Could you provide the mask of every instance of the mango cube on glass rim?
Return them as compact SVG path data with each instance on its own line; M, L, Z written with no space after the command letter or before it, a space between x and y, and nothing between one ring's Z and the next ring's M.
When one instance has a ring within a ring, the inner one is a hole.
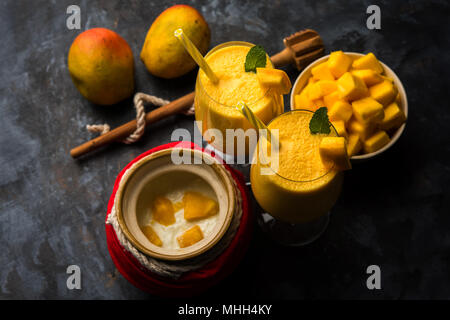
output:
M339 137L344 137L346 140L348 137L348 135L346 130L345 123L343 120L339 120L335 121L331 121L331 122L337 133Z
M355 69L370 69L380 74L383 73L383 67L373 53L368 53L368 54L353 61L352 66Z
M349 70L352 63L352 59L347 55L341 51L336 51L331 53L327 62L327 66L332 74L335 78L339 78L340 77Z
M151 209L152 219L157 222L165 226L171 225L176 222L175 215L175 211L171 200L163 196L158 196L152 201Z
M267 88L272 88L278 93L283 95L289 93L292 86L289 78L287 74L283 71L278 69L270 68L256 68L256 73L259 83L263 86Z
M219 207L217 202L209 197L205 196L198 192L192 191L186 191L183 197L184 211L184 218L189 221L192 220L204 218L214 215L219 211Z
M386 130L386 131L391 129L400 127L406 120L406 117L404 112L400 108L396 102L393 102L386 107L384 111L384 117L382 121L378 125L381 130Z
M370 137L374 131L375 127L375 124L371 123L362 123L355 119L355 117L352 117L349 121L347 125L347 128L350 134L357 134L360 138L363 141Z
M375 132L371 137L370 136L367 140L363 141L363 146L365 153L371 153L376 151L380 149L390 142L390 139L386 132L382 130Z
M150 225L148 225L141 228L142 231L148 240L153 244L160 247L162 246L162 242L158 235Z
M380 83L373 86L369 87L369 92L371 97L376 100L384 106L386 106L392 102L394 100L397 95L398 91L394 84L390 81L388 80L384 80L384 81Z
M328 115L330 120L332 121L341 120L347 123L350 119L353 113L353 110L351 105L347 102L341 100L337 100L332 106L329 110ZM326 100L325 102L325 106L326 104Z
M352 75L356 76L362 79L368 88L369 87L373 85L374 85L383 81L383 77L378 73L371 69L363 69L359 70L357 69L351 71Z
M376 123L380 122L384 117L384 111L383 106L371 97L361 99L352 102L353 114L355 118L359 121L363 123L371 122Z
M366 84L361 80L361 78L353 76L350 72L345 72L337 81L338 87L342 98L345 98L349 100L355 100L360 99L368 95L368 91Z
M328 80L332 81L336 79L334 77L333 75L328 67L327 62L324 62L316 66L311 69L311 73L314 79L321 80Z
M325 137L320 141L319 151L322 161L325 165L330 167L334 165L336 169L341 171L351 169L351 164L349 158L347 154L347 145L346 141L344 137Z
M191 228L187 230L181 235L177 237L177 241L181 249L192 245L198 242L204 238L203 233L201 229L198 225L196 225Z
M347 141L347 153L349 157L351 157L358 154L361 151L362 147L362 142L358 134L350 134Z

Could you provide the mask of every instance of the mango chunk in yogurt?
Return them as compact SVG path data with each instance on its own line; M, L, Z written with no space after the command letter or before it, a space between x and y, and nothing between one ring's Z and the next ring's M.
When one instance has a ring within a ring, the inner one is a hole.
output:
M175 212L172 201L167 198L163 196L157 196L153 201L151 206L152 214L152 219L157 222L165 226L168 226L174 224L176 220L175 217Z
M181 235L177 237L178 245L179 243L180 248L184 248L192 245L198 242L204 238L201 228L197 225L196 225L191 228L187 230Z
M198 192L192 191L186 191L183 197L184 211L184 218L189 221L199 219L205 218L216 214L219 210L218 203L214 200Z
M142 227L142 231L149 241L155 245L161 247L163 243L162 242L160 238L153 228L149 225Z

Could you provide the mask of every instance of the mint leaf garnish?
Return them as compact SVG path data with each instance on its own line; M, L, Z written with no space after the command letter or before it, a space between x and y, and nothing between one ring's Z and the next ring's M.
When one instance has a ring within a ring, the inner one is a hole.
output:
M256 72L256 68L260 68L258 67L264 68L266 65L266 53L262 46L258 45L251 47L246 57L245 66L245 71L248 72Z
M321 133L325 134L329 134L330 132L330 124L329 119L327 113L327 108L325 107L321 107L315 111L311 119L309 124L310 132L313 134Z

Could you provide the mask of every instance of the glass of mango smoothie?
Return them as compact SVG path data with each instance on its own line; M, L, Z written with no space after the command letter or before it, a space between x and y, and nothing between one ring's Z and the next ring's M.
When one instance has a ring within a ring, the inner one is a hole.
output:
M311 134L309 124L314 112L303 110L294 110L289 112L282 114L271 121L268 126L269 130L278 129L280 146L277 156L277 166L275 167L272 162L273 154L266 155L266 160L259 152L255 152L250 174L252 190L257 201L265 213L259 216L259 222L264 231L268 232L275 240L287 245L303 245L313 241L324 231L328 223L330 210L336 202L340 193L343 181L343 173L323 163L319 151L319 146L322 139L329 136L337 136L336 130L331 126L330 134ZM268 167L272 170L271 174L263 173ZM258 149L263 145L258 143Z
M251 109L265 124L284 111L283 96L271 89L267 89L260 85L256 73L252 72L246 72L244 66L247 54L254 45L246 42L233 41L221 44L212 49L204 58L219 79L218 83L213 83L201 68L198 73L195 89L195 117L204 139L216 149L228 155L236 155L237 138L233 136L233 142L226 140L226 129L246 129L253 128L240 112L235 109L235 105L240 101L244 101ZM274 68L270 59L267 55L266 68ZM249 140L246 136L245 151L249 155ZM210 135L213 131L208 129L216 129L219 134Z

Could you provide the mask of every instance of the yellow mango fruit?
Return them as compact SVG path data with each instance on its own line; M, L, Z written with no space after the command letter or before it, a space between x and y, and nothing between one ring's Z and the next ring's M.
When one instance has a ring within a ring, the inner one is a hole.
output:
M182 28L184 32L201 54L205 55L209 48L211 35L210 29L204 18L198 10L188 5L180 5L172 6L162 12L153 22L146 36L140 55L142 61L149 72L153 75L167 79L175 78L183 75L195 68L197 65L183 46L174 35L174 31L179 28Z
M369 92L371 97L376 100L384 106L386 106L392 102L395 98L398 92L398 91L394 84L391 81L385 80L384 81L369 88Z
M319 148L319 152L323 163L327 166L333 166L338 170L346 170L351 169L351 164L348 157L347 152L347 145L346 141L344 137L324 137L321 141Z
M327 62L324 62L312 68L311 71L313 78L317 80L328 80L332 81L336 79L334 77L327 65Z
M101 105L110 105L115 104L133 95L135 85L134 76L134 62L133 53L128 43L119 35L115 32L104 28L94 28L85 31L78 35L73 42L69 50L67 61L69 72L75 86L84 97L93 103Z
M363 69L359 70L353 70L351 71L352 75L356 76L362 79L368 88L369 87L383 81L383 79L381 75L373 70L369 69Z
M151 207L152 215L152 219L157 222L165 226L171 225L171 224L175 223L175 211L172 203L168 198L161 196L157 196L153 201Z
M162 242L158 235L150 225L149 225L142 227L142 231L149 241L153 244L160 247L162 246Z
M359 136L358 134L350 134L347 141L347 153L349 157L351 157L358 154L361 151L362 147L362 141Z
M192 245L196 243L204 238L203 233L201 229L198 225L196 225L191 228L187 230L181 235L177 237L177 241L181 249Z
M380 130L367 139L367 140L363 141L363 146L365 153L371 153L376 151L380 149L389 143L390 139L386 132L381 130Z
M341 100L337 100L332 106L328 113L329 119L332 121L341 120L345 122L345 123L349 121L352 115L353 111L352 106L347 102Z
M184 218L189 221L192 220L204 218L214 215L219 211L219 207L217 202L209 197L205 196L198 192L192 191L186 191L183 197L184 211Z
M386 131L391 129L400 127L406 120L406 117L403 111L401 110L396 102L393 102L385 108L384 113L384 117L380 123L378 124L379 128Z
M355 100L360 99L368 95L368 89L364 82L358 77L353 76L350 72L345 72L337 81L338 87L342 98L345 98L349 100Z
M368 53L368 54L364 56L353 61L352 66L355 69L370 69L380 74L383 73L383 67L373 53Z
M346 140L348 137L348 136L345 125L345 122L341 120L337 120L335 121L331 121L331 122L337 133L339 137L344 137Z
M336 91L324 96L323 98L325 105L328 109L330 111L335 102L340 101L346 101L342 99L341 99L339 91Z
M362 123L355 119L354 115L349 121L347 125L347 128L351 135L352 134L357 134L363 142L364 141L374 132L375 126L372 122L368 123Z
M271 68L256 68L256 74L259 82L262 86L266 88L270 88L274 90L281 95L289 93L292 86L289 78L287 74L282 70Z
M353 114L358 121L365 123L369 122L376 123L381 121L384 117L384 111L383 106L371 97L361 99L352 102Z
M335 51L330 54L327 64L327 66L334 77L337 78L341 77L342 75L348 71L352 63L352 59L344 53L341 51Z
M337 85L335 81L324 80L320 80L312 84L308 92L309 96L311 100L319 99L326 95L327 95L337 90Z

